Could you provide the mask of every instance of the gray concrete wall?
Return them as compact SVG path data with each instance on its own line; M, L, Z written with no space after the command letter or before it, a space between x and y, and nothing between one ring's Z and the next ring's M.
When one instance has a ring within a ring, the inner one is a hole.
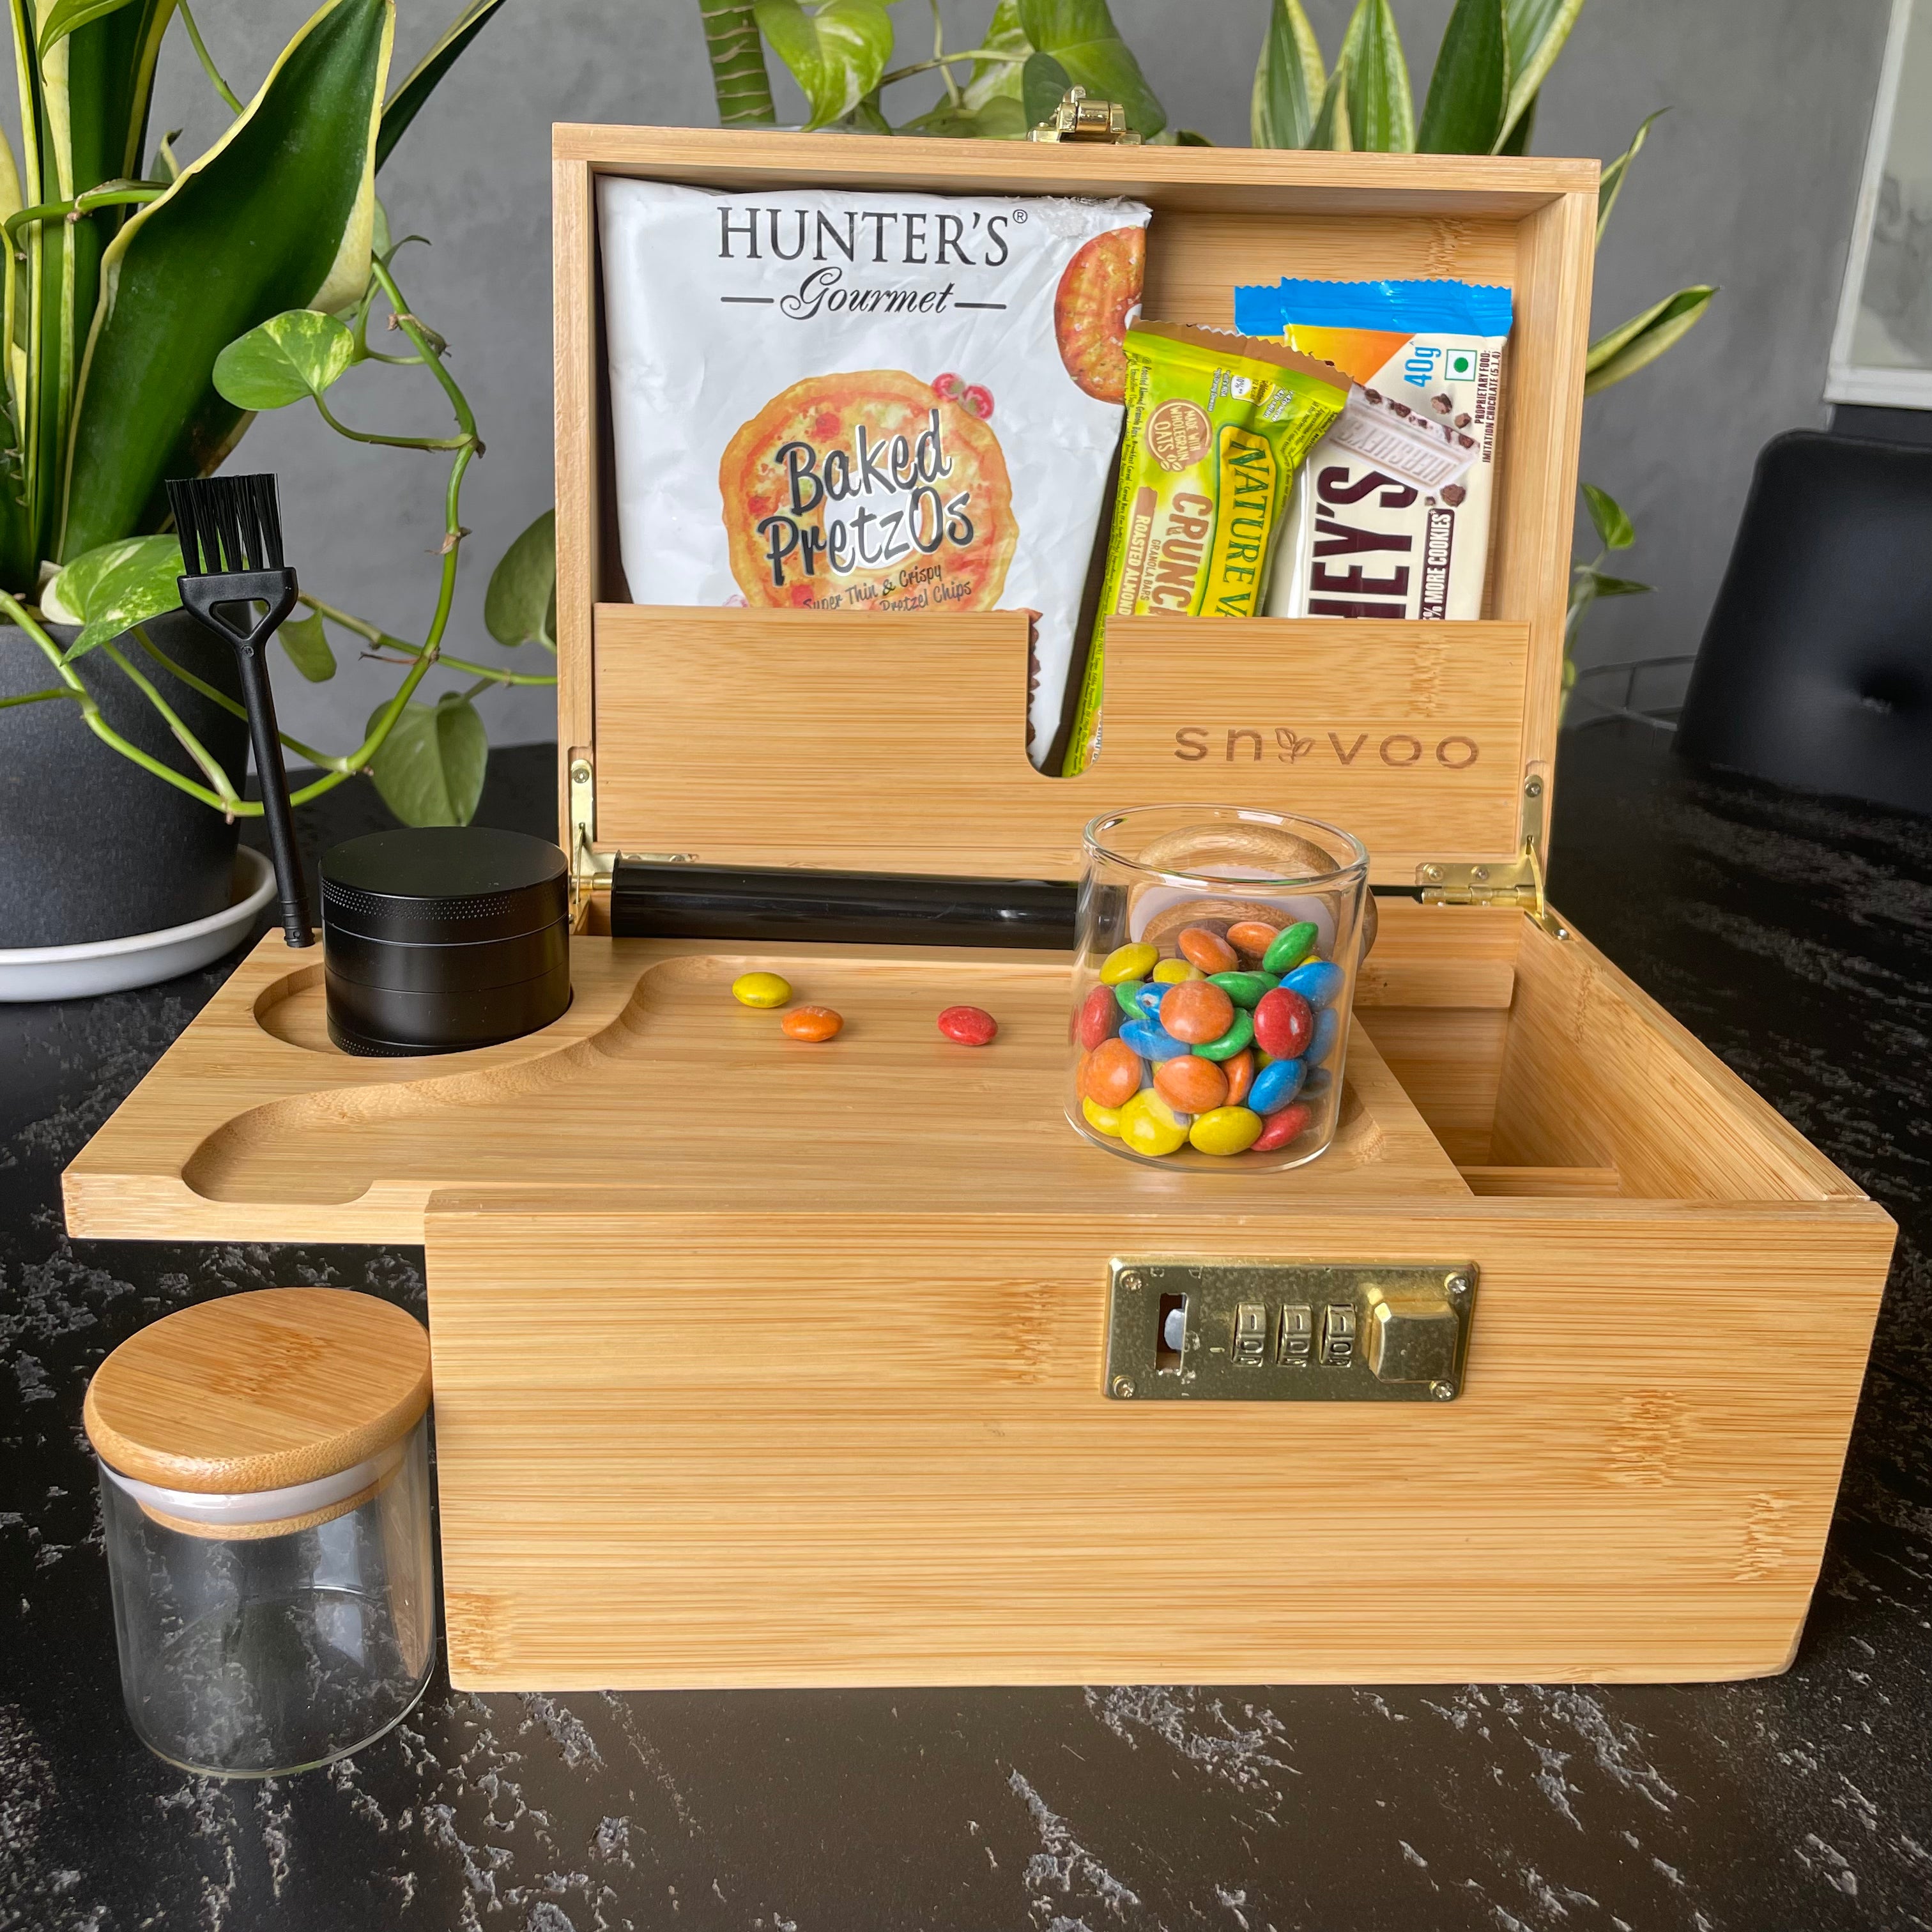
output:
M1885 0L1591 0L1544 94L1535 143L1540 152L1614 155L1648 111L1669 106L1620 202L1599 260L1594 326L1605 328L1686 282L1712 280L1724 290L1702 323L1664 361L1588 406L1583 472L1624 502L1640 532L1622 568L1658 592L1604 606L1592 617L1582 655L1592 662L1695 649L1759 446L1782 428L1822 424L1821 386L1888 10ZM715 118L694 0L510 0L399 147L380 183L395 229L433 238L398 264L412 302L447 336L489 445L464 498L472 538L451 649L494 656L480 621L482 584L501 548L551 500L548 130L553 118L710 124ZM344 445L304 409L261 419L245 446L246 463L281 472L292 549L307 584L404 634L420 633L433 603L443 466L436 457ZM1113 0L1114 13L1176 120L1222 142L1243 142L1264 0ZM350 745L396 674L348 661L331 684L278 680L286 728L316 742ZM237 92L256 83L309 0L257 0L249 8L208 5L197 16ZM421 373L370 369L344 382L341 412L370 427L407 422L444 434L438 397ZM177 33L160 80L155 128L186 127L189 153L218 131L204 81ZM496 742L538 740L554 730L548 693L526 691L482 700ZM1449 0L1395 0L1420 97ZM405 72L458 1L402 0L395 72ZM1348 12L1346 0L1307 0L1331 58ZM906 0L904 41L929 49L926 10ZM982 22L989 0L953 3L962 28ZM909 83L898 118L924 105Z

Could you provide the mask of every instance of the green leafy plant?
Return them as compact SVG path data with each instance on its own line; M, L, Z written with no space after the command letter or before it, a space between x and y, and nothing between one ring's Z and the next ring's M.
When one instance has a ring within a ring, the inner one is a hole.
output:
M403 674L353 749L332 754L284 736L290 752L321 769L298 802L367 771L397 813L416 824L466 820L480 793L488 738L472 700L488 688L554 679L459 659L443 650L465 530L459 515L464 474L483 448L472 408L446 364L447 344L406 302L375 185L376 172L441 80L504 2L473 0L402 83L388 93L394 0L326 0L285 47L246 104L230 88L184 0L22 0L13 9L14 52L24 118L19 160L0 142L0 207L5 244L5 421L0 434L0 608L48 658L56 682L5 703L73 702L94 734L159 778L232 817L260 814L178 716L166 693L182 685L235 713L239 704L167 657L142 626L178 604L179 548L169 530L165 478L214 471L260 411L310 402L332 430L360 443L448 456L436 603L422 640L404 639L315 595L279 634L291 664L310 682L335 674L330 625ZM204 154L182 166L164 137L143 170L153 74L163 38L177 16L208 82L233 118ZM353 427L332 412L328 392L350 368L370 362L428 372L454 418L448 436L394 436ZM78 664L127 679L154 706L202 776L192 778L140 750L110 727ZM473 680L430 704L416 694L436 664ZM408 352L371 347L369 328L379 314ZM64 648L46 623L81 627ZM552 643L543 628L506 641Z
M1166 130L1166 115L1102 0L998 0L977 46L949 52L935 0L932 56L893 68L895 0L827 0L814 8L794 0L699 0L722 122L727 125L774 124L776 117L763 48L768 43L800 84L808 107L808 125L874 133L1022 139L1073 83L1124 105L1129 124L1148 140L1200 142L1199 135ZM1250 98L1250 140L1256 147L1514 155L1528 152L1539 92L1580 14L1583 0L1456 0L1418 115L1391 0L1358 0L1331 68L1300 0L1270 0ZM1666 352L1702 316L1717 290L1701 284L1678 290L1592 343L1586 362L1586 396L1628 378ZM1574 571L1566 638L1570 642L1595 598L1649 588L1601 573L1604 556L1634 541L1629 519L1604 490L1585 484L1585 502L1605 547L1594 563ZM1630 167L1658 116L1653 112L1601 173L1597 231L1599 242ZM944 91L928 109L895 127L884 111L884 89L935 74ZM1576 673L1566 649L1565 698Z

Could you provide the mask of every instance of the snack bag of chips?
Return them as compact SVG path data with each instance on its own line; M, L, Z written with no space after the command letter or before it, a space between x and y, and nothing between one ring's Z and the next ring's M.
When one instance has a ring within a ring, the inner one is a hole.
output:
M1480 618L1486 568L1502 352L1512 318L1510 290L1437 280L1349 283L1285 279L1276 286L1237 288L1237 326L1329 362L1354 382L1346 408L1308 459L1282 526L1266 610L1270 616L1454 620Z
M1025 711L1028 753L1041 764L1062 719L1080 601L1120 424L1126 370L1121 337L1139 305L1148 208L1128 202L772 188L738 194L606 176L597 184L621 553L631 598L639 603L905 612L1022 608L1038 614Z
M1099 749L1106 620L1113 616L1166 614L1252 616L1261 614L1276 525L1298 465L1345 404L1346 386L1334 370L1294 350L1210 328L1172 324L1139 324L1126 334L1127 412L1113 530L1065 770L1069 776L1085 768Z

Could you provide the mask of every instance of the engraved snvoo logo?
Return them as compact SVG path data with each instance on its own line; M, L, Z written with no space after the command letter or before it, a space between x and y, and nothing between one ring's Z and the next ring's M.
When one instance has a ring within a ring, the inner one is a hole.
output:
M1358 733L1350 742L1332 729L1322 736L1303 736L1290 727L1274 727L1270 734L1256 728L1184 727L1175 731L1174 758L1184 762L1201 762L1220 754L1226 762L1262 761L1272 744L1276 760L1293 764L1312 758L1322 763L1331 758L1342 767L1353 766L1359 760L1399 769L1433 762L1451 770L1465 770L1478 762L1481 752L1476 740L1461 734L1450 734L1433 741L1408 733L1391 734L1373 742L1370 733Z

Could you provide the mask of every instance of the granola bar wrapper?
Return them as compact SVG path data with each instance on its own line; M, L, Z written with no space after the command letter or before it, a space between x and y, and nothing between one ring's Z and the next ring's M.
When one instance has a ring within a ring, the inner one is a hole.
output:
M1154 615L1253 616L1262 613L1276 530L1298 466L1345 405L1346 383L1334 370L1293 349L1206 328L1154 322L1130 328L1126 334L1126 407L1114 517L1093 634L1064 770L1070 776L1086 768L1100 749L1106 621L1112 616Z
M1282 523L1266 608L1268 616L1471 620L1482 615L1503 352L1512 317L1510 290L1437 280L1337 283L1289 278L1274 286L1236 290L1237 325L1330 363L1352 381L1348 404L1307 460Z

